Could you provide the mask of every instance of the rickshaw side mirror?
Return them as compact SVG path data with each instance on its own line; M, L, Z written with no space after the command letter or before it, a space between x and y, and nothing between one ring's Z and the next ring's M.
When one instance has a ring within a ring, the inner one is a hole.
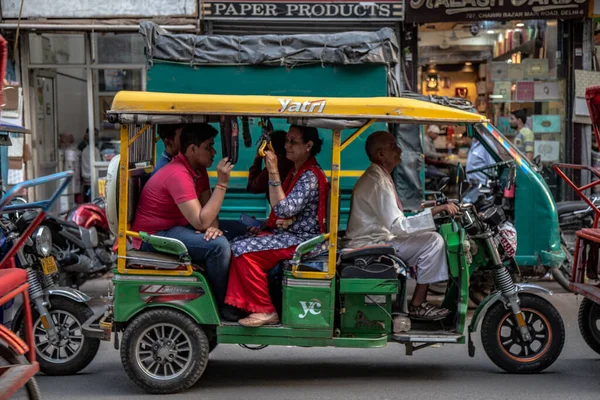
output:
M539 166L537 167L541 167L541 155L537 155L533 160L534 165Z
M463 190L463 186L465 175L464 169L460 163L457 164L456 173L456 183L458 190L458 194L459 202L462 202Z
M440 180L437 186L437 191L443 191L447 186L450 180L450 178L449 177L445 177L441 179Z

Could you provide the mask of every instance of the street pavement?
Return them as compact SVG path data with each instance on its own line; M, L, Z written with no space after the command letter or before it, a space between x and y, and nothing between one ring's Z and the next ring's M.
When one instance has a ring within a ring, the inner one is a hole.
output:
M271 347L258 351L250 351L235 345L219 345L211 354L207 369L197 384L182 394L169 395L169 399L200 399L204 400L253 399L303 400L402 399L526 399L530 400L567 399L600 399L600 356L589 349L579 334L577 323L577 312L580 298L566 292L553 282L540 283L556 292L548 298L558 309L564 320L566 332L565 346L559 359L543 373L532 375L515 375L504 373L488 359L481 345L478 332L475 336L476 355L473 359L468 356L466 345L443 345L416 351L413 356L405 356L403 345L391 344L381 349L354 349ZM94 362L76 376L61 377L37 376L44 400L156 399L156 396L146 394L129 380L122 367L119 354L111 343L103 342ZM108 280L97 280L83 286L83 290L94 295L105 294ZM97 307L102 300L96 299L94 303Z

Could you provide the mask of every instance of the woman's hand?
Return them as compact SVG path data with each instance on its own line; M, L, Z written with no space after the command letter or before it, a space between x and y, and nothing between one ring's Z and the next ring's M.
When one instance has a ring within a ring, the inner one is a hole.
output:
M227 156L219 162L217 166L218 184L225 186L227 186L230 179L230 175L234 166L229 160Z
M223 236L223 232L219 229L214 227L209 227L204 233L204 238L207 242L208 241L215 239L218 237ZM198 231L197 231L197 233L202 233Z
M278 161L277 157L274 152L268 150L266 151L265 152L265 163L269 174L279 174L278 167Z
M280 229L288 229L288 227L294 223L296 218L291 218L289 219L277 219L276 222L276 227Z

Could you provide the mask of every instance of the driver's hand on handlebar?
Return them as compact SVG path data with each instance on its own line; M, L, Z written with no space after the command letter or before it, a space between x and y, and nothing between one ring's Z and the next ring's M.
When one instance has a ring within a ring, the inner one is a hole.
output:
M452 203L447 203L449 204L445 204L438 206L436 206L431 209L432 215L436 215L440 213L444 212L450 216L452 216L456 215L459 211L459 207L456 205Z

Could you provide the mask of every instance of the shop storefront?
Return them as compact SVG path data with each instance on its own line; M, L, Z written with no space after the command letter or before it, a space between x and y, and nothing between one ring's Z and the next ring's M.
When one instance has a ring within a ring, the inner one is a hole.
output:
M547 181L557 199L561 197L557 181L551 172L551 164L568 159L566 152L572 105L568 102L571 80L566 70L563 40L563 21L569 19L582 19L588 16L589 1L583 0L541 5L537 2L475 2L467 1L441 2L414 0L406 3L406 23L418 24L419 45L417 51L418 57L419 91L424 94L462 97L472 102L479 113L486 114L511 141L518 132L509 123L510 114L521 109L527 114L526 128L532 130L535 138L534 157L539 156L547 172ZM470 143L459 127L442 127L442 132L435 144L439 151L456 153L465 164Z

